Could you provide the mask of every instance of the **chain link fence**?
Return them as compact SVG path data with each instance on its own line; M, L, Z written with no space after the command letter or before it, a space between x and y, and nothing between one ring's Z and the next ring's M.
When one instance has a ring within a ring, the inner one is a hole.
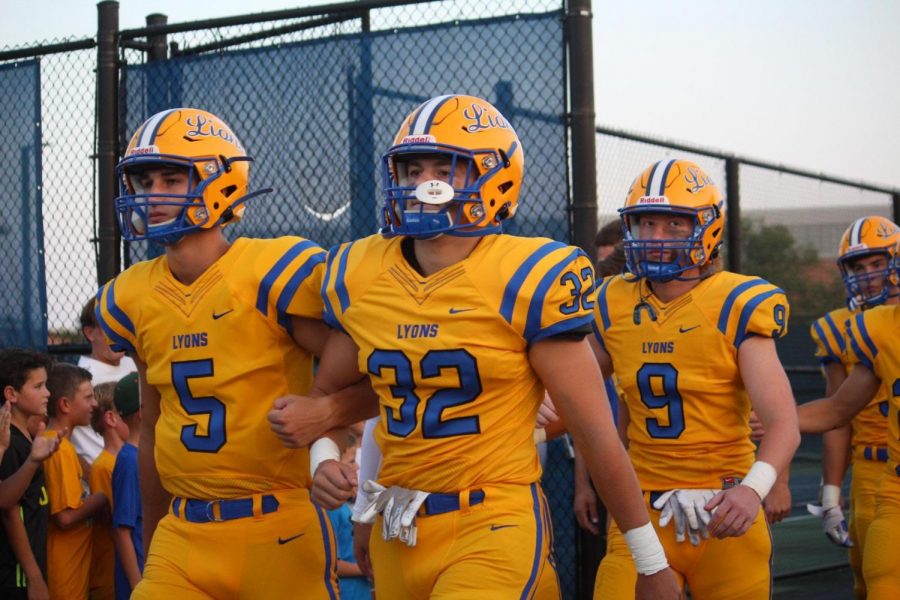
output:
M130 47L123 49L122 147L142 121L159 110L177 106L199 106L224 117L254 157L252 187L273 187L276 192L252 201L241 224L227 229L230 236L306 235L325 246L376 232L380 200L380 154L387 148L404 116L427 98L452 90L489 98L511 122L524 143L529 169L513 231L568 238L564 52L560 1L528 0L512 6L486 7L472 0L424 3L255 23L239 23L186 31L176 26L165 36L172 53L167 61L146 62L143 51ZM127 250L126 262L142 259L155 250L133 246ZM122 32L125 40L144 32Z
M38 347L83 341L76 322L81 308L97 288L97 263L94 242L94 116L95 54L92 40L70 41L49 44L19 53L30 58L0 61L0 101L3 116L0 133L4 165L11 166L0 175L1 201L0 247L7 258L2 267L7 283L7 299L15 305L0 311L0 340L17 340Z

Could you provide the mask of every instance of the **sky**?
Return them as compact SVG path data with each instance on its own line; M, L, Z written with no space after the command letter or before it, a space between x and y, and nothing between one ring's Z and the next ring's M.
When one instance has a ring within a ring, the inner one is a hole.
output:
M593 0L593 23L596 115L598 124L847 178L900 189L900 0L639 0ZM61 38L92 36L96 30L97 12L94 0L0 0L5 17L0 22L0 46L12 47ZM300 0L220 0L202 3L179 0L121 0L120 29L143 27L145 15L156 12L167 14L170 23L282 9L326 3Z

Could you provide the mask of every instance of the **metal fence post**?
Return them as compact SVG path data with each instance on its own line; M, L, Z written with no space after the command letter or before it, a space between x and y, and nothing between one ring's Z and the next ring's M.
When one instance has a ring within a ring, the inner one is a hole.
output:
M891 197L892 197L892 211L893 219L894 223L900 223L900 192L894 192Z
M570 92L571 167L572 195L570 202L572 243L584 249L590 256L594 256L593 243L597 229L597 199L594 94L593 62L592 57L591 0L569 0L566 13L565 28L569 72L568 85Z
M168 59L167 35L165 32L148 35L147 38L149 46L147 57L148 62ZM167 25L167 15L158 13L146 15L145 20L147 27L162 26Z
M118 153L117 123L118 119L117 71L118 33L119 25L118 2L106 0L97 4L98 16L97 101L97 133L98 229L99 250L97 275L100 286L119 272L121 261L120 249L121 245L116 219L114 200L116 196L117 184L115 170Z
M593 59L592 55L591 0L568 0L566 10L565 33L568 68L568 86L570 102L571 170L570 227L571 243L580 247L591 257L595 256L593 245L597 230L596 137L595 130ZM593 592L593 584L596 571L605 549L605 540L600 536L593 536L575 526L577 564L576 585L578 597L589 597ZM601 505L601 521L606 509Z
M376 197L376 187L372 172L373 159L375 155L374 122L374 99L372 61L372 39L370 35L370 14L366 9L360 16L362 33L359 38L359 73L350 72L348 79L348 94L351 132L349 137L350 143L349 151L351 180L350 185L351 237L354 239L366 236L375 231L375 207L380 205L380 199Z
M726 184L726 223L728 243L727 254L727 270L737 273L741 272L742 263L741 254L741 226L740 203L740 190L739 177L740 163L739 159L733 157L725 159Z

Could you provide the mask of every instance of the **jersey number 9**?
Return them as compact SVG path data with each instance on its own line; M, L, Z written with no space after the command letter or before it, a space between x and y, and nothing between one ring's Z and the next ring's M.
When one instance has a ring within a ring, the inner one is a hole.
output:
M685 429L683 402L677 388L678 372L671 363L646 363L637 371L637 382L642 402L650 409L659 409L666 408L668 413L667 425L660 424L660 419L654 418L646 418L646 424L648 433L652 438L677 439Z

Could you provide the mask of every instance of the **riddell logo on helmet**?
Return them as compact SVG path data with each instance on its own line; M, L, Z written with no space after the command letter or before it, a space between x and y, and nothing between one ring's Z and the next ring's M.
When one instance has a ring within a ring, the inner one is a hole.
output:
M848 247L847 252L854 252L868 249L868 245L864 243L859 243L861 244L852 245Z
M666 196L643 196L638 199L637 204L670 204Z
M431 135L410 135L402 138L400 142L402 144L431 144L436 143L435 137Z
M132 148L128 153L128 156L144 155L155 154L159 154L159 148L153 144L149 146L141 146Z

